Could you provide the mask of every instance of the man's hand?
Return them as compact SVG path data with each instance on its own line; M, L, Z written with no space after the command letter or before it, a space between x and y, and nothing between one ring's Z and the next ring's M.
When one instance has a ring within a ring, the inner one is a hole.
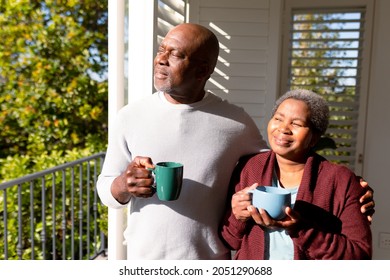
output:
M153 188L151 187L154 183L154 179L151 173L147 168L154 168L151 158L147 157L143 157L137 156L128 166L124 172L113 181L111 188L111 192L118 202L125 204L130 200L131 196L148 198L152 196L155 192Z
M375 211L375 203L373 197L374 191L364 179L360 177L360 185L367 190L366 191L366 192L359 200L362 205L361 208L361 212L366 215L369 222L372 222L372 216L374 215Z

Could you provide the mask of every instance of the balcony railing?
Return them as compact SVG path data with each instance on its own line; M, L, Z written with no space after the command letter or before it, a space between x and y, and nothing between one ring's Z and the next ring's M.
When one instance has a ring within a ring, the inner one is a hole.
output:
M103 220L101 216L104 211L97 194L96 182L104 160L105 153L99 153L94 155L20 178L0 184L0 259L45 259L60 259L64 260L83 259L94 259L106 251L107 239L102 226Z

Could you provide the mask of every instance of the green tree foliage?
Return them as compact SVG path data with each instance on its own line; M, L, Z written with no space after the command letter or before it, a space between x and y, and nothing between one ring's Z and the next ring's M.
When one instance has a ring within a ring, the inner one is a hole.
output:
M10 0L0 0L0 161L0 183L71 161L105 150L107 141L108 84L106 75L108 62L107 0ZM18 227L16 213L21 212L24 225L22 229L23 235L29 231L28 222L31 209L23 204L29 195L30 189L22 186L22 209L18 209L18 199L17 188L7 190L7 202L5 200L5 193L0 193L0 210L7 204L8 219L7 223L10 260L16 258L16 250ZM40 246L42 225L55 226L51 220L53 213L61 213L60 204L51 205L50 187L43 191L47 197L45 201L48 210L46 222L36 216L35 247L31 247L32 238L27 238L23 243L23 258L34 250L38 259L42 258L43 252ZM34 204L35 211L40 214L39 188L35 188L33 194L39 204ZM0 223L0 248L4 248L4 228L5 224ZM105 220L106 208L99 207L99 220ZM69 226L68 213L55 219L66 219L67 231ZM55 227L57 237L61 235L61 224ZM68 210L72 208L70 202L66 199L65 206ZM50 235L45 238L50 243ZM70 238L67 232L66 239Z
M87 148L92 152L103 150L107 141L107 80L105 76L107 68L107 1L86 0L82 1L69 0L45 1L22 0L18 1L1 1L0 8L0 107L0 158L7 158L8 165L14 156L25 156L30 159L24 165L27 174L35 170L33 158L46 153L49 158L52 151L67 151ZM4 178L4 171L2 180L11 178Z

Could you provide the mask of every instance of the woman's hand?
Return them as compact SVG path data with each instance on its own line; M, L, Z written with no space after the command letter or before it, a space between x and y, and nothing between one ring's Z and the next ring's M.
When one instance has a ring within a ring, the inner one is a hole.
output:
M288 231L291 230L297 226L300 220L300 215L288 206L285 210L286 216L281 220L276 220L272 219L264 209L257 209L253 205L249 205L247 209L250 215L257 224L263 227L273 230L280 229L284 229Z
M254 189L259 185L256 182L255 184L243 189L232 196L231 204L232 210L232 212L236 219L241 221L244 222L248 220L251 216L250 211L249 213L248 208L251 204L252 198L252 194L247 191Z

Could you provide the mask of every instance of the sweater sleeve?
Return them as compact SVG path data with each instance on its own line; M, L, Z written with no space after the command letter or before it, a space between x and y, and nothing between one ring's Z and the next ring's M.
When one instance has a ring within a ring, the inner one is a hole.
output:
M122 208L128 206L118 202L113 196L111 192L111 186L114 179L120 175L131 161L133 157L127 147L124 134L125 134L124 130L126 122L126 119L122 112L123 108L117 115L115 124L113 127L113 132L110 137L106 154L101 174L99 175L97 183L97 189L99 197L104 205L116 209Z
M308 226L299 230L293 240L298 247L300 252L310 259L343 259L347 260L358 259L371 259L372 255L372 240L370 226L368 220L361 212L359 199L364 191L361 187L357 178L354 174L344 167L333 165L335 173L328 170L327 176L333 178L334 184L334 193L328 197L333 204L332 208L333 216L338 222L338 226L330 227L317 219L311 222L312 226ZM324 188L318 188L321 190L314 196L328 196ZM329 182L320 176L319 179ZM317 185L321 185L321 181L317 181Z

